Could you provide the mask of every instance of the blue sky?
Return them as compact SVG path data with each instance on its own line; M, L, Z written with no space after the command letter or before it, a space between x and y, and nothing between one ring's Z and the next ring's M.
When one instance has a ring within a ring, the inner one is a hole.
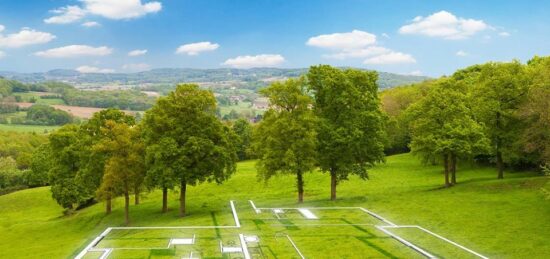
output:
M231 67L244 68L258 66L298 68L322 63L343 66L351 66L405 74L417 74L436 76L451 73L458 68L482 62L518 59L525 61L535 55L550 55L550 1L370 1L346 0L333 1L311 0L249 0L195 0L1 0L0 5L0 71L39 72L57 68L76 69L83 72L131 72L155 68L174 67L208 68Z

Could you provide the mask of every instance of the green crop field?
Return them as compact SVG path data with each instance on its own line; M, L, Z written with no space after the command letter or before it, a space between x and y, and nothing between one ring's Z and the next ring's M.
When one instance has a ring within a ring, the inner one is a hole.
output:
M300 258L285 236L289 235L306 258L412 258L421 256L377 229L374 225L385 225L381 221L359 210L332 210L310 209L320 220L305 220L296 211L288 210L279 216L268 210L256 214L247 200L253 200L257 207L283 208L306 207L363 207L399 225L419 225L491 258L550 258L550 213L550 178L527 172L507 172L505 180L495 180L496 172L493 168L473 167L461 168L458 177L459 184L452 188L441 188L443 178L440 166L423 166L411 154L389 156L387 162L372 169L369 182L353 178L339 186L339 201L329 202L329 176L317 172L306 175L305 203L301 206L296 203L294 179L288 176L278 176L266 185L257 181L254 161L241 162L235 175L223 185L205 184L188 189L188 217L177 218L178 195L170 192L169 201L170 212L160 214L161 196L159 192L147 193L140 204L130 207L131 226L235 226L229 201L234 199L241 228L174 229L160 230L112 230L96 247L141 248L145 249L114 249L110 258L172 258L186 256L191 252L199 252L203 257L220 258L219 241L225 246L238 245L238 234L257 235L260 241L257 246L251 245L250 252L254 257L275 258ZM70 216L64 216L61 209L52 199L48 187L18 191L0 197L0 258L32 258L39 253L42 258L67 258L76 256L86 245L107 228L124 225L123 202L116 199L113 213L107 216L103 212L104 204L97 204L81 210ZM454 258L468 258L472 255L416 229L393 229L392 231L438 256ZM190 238L195 234L198 246L188 250L187 246L167 247L170 238ZM92 251L84 258L98 258L102 253Z
M28 92L24 92L15 94L17 96L21 96L22 102L30 102L33 97L37 103L39 104L58 105L62 105L66 104L64 100L60 98L40 98L40 95L46 93ZM49 93L47 94L55 95L55 93Z
M60 127L61 126L50 126L32 125L28 125L8 124L0 124L0 131L5 131L26 132L33 132L41 134L42 133L48 133Z

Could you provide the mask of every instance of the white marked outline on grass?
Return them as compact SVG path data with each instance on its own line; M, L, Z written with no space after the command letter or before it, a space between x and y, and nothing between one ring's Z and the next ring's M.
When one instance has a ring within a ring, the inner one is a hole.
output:
M489 258L485 256L468 248L457 243L444 237L417 225L399 225L395 226L376 226L376 227L384 232L389 234L389 235L401 238L396 234L386 229L390 228L388 229L397 228L416 228L421 230L429 234L449 243L459 248L477 256L484 259L488 259Z
M331 210L354 209L358 209L378 219L387 224L388 225L374 225L378 229L383 232L407 246L421 254L429 258L438 258L421 248L408 241L394 233L386 229L389 228L417 228L423 231L449 243L470 253L484 259L488 259L489 258L461 245L442 236L428 230L420 226L414 225L398 225L375 213L369 210L362 207L302 207L298 208L294 207L289 207L287 208L278 208L276 209L293 210L307 209L310 210ZM295 226L337 226L343 224L295 224ZM271 210L275 208L257 208L251 200L250 202L255 210ZM349 225L362 225L360 224L346 224ZM291 241L295 247L298 252L296 245ZM374 224L365 224L368 225L372 225Z
M242 249L242 253L243 253L245 259L251 259L251 257L248 250L248 247L244 238L244 236L243 234L239 234L239 238L241 245Z
M88 244L80 253L75 256L75 259L82 259L87 252L104 251L102 258L106 258L110 254L112 250L135 249L141 249L139 248L95 248L96 245L107 235L113 230L129 230L152 229L224 229L239 228L241 227L237 212L236 211L235 205L233 200L231 200L230 205L235 223L235 226L170 226L148 227L110 227L108 228ZM112 249L107 253L106 249Z

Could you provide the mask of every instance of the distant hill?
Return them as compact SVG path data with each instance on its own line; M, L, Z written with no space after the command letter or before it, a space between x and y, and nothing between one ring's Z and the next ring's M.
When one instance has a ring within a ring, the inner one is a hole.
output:
M307 68L291 69L269 68L235 69L225 68L209 69L171 68L153 69L153 70L135 73L81 73L75 70L57 69L42 73L23 73L0 71L0 76L28 83L33 83L47 81L58 81L70 83L75 85L88 84L110 84L114 83L128 85L159 84L173 84L181 82L215 83L224 82L231 82L267 84L272 81L299 76L307 72ZM408 84L423 81L430 78L422 76L405 75L383 72L379 72L379 82L380 88L387 88L399 85Z

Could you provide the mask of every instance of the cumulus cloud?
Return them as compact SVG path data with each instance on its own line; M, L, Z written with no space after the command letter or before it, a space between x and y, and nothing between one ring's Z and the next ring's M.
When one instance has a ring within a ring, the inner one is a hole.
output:
M411 23L403 26L399 29L399 33L404 34L412 34L423 35L431 37L437 37L450 40L466 39L479 32L492 28L482 20L469 19L458 17L451 13L446 11L441 11L426 17L418 16L413 19Z
M363 62L364 64L377 65L395 64L416 63L416 61L411 55L392 51L392 52L372 57L367 59Z
M328 49L333 51L333 53L323 55L324 58L344 60L347 59L364 59L364 64L388 64L413 63L417 61L410 55L398 52L388 48L378 45L376 39L376 35L364 31L354 30L350 32L346 32L320 35L308 39L306 45ZM387 38L390 37L386 34L382 34Z
M334 49L354 49L363 48L370 45L374 44L376 41L376 35L363 31L358 30L354 30L351 32L337 33L320 35L313 37L309 38L306 43L307 45L321 48Z
M127 71L134 72L138 72L150 70L150 65L149 65L145 63L133 63L131 64L126 64L122 66L122 69Z
M1 25L0 26L0 31L1 33L4 29L5 31L5 26Z
M33 54L40 57L53 58L68 58L88 56L104 56L112 54L112 48L104 46L98 47L94 47L86 45L70 45L62 47L50 49L43 51L36 52Z
M93 27L97 27L101 26L101 24L97 22L93 21L88 21L90 22L85 22L81 24L82 26L90 28Z
M458 50L460 51L456 52L456 56L463 57L468 56L466 55L470 55L468 53L462 50Z
M80 66L75 69L77 71L81 73L114 73L115 71L114 69L102 68L98 68L98 67L83 65L85 66Z
M44 19L44 22L48 24L65 24L72 23L78 21L83 18L86 14L86 10L83 9L78 6L72 6L60 7L60 8L49 11L57 15Z
M191 56L200 54L202 52L211 51L215 50L219 48L219 44L208 42L198 42L196 43L192 43L179 46L176 51L176 54L184 54L191 55Z
M133 50L129 52L128 53L127 55L132 57L145 55L148 51L147 49L142 49L144 50L135 49L137 50Z
M154 1L144 3L140 0L79 0L82 2L82 6L67 6L50 11L57 15L53 16L44 20L45 23L62 24L72 23L80 20L89 15L96 15L115 20L138 18L147 14L159 12L162 8L162 4L160 2Z
M56 38L56 36L52 34L45 32L38 31L28 28L22 28L19 32L11 34L5 35L1 33L6 28L0 24L0 47L15 48L23 47L25 46L39 44L47 43Z
M229 66L235 68L242 68L265 67L276 67L284 63L285 59L284 57L278 54L261 54L253 56L248 55L244 56L240 56L233 58L227 59L222 65Z

